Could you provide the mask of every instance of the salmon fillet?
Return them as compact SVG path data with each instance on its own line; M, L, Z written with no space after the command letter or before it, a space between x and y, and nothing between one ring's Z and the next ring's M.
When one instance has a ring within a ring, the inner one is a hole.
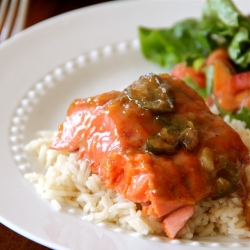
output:
M155 75L150 74L141 78L124 91L113 91L89 98L74 100L69 107L65 121L60 125L58 135L52 143L51 148L63 151L79 151L79 158L84 158L89 161L93 172L98 174L107 188L112 188L133 202L140 204L142 212L161 220L164 229L169 238L173 239L194 213L194 206L196 202L206 197L211 197L215 198L224 196L239 189L243 197L247 197L248 191L242 181L244 169L249 162L249 152L237 133L226 124L219 116L212 114L202 98L182 81L167 74L157 76L163 84L159 84L159 91L154 92L151 96L165 96L164 91L170 91L172 103L160 103L169 111L156 110L150 106L152 102L148 103L145 99L138 99L138 93L148 94L150 89L153 85L148 85L145 92L144 84L151 84ZM167 147L169 151L164 153L158 150L159 143ZM153 146L149 143L152 138Z

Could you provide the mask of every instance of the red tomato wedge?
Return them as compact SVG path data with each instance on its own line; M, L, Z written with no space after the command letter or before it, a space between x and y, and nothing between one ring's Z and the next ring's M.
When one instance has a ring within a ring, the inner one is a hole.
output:
M206 60L206 65L212 65L217 61L224 61L222 62L229 61L230 59L226 48L222 47L220 48L219 48L215 50L210 54Z
M222 108L226 110L232 111L236 111L243 106L250 107L249 101L250 97L250 72L246 72L232 75L230 69L221 61L216 61L214 64L214 85L213 92Z
M198 72L193 68L188 66L184 63L179 63L172 69L171 74L173 76L182 79L186 79L184 78L188 77L192 78L197 85L204 88L206 85L205 74L202 72Z
M63 151L79 151L79 158L85 157L90 162L93 173L98 173L106 187L114 189L133 202L139 203L142 208L142 212L161 220L163 227L169 238L173 239L193 214L195 203L205 197L215 197L223 192L218 185L221 168L227 173L227 168L237 172L242 177L245 166L249 164L248 159L249 153L247 148L241 140L239 135L218 116L212 114L202 98L182 81L163 73L160 78L171 86L174 96L174 112L161 114L161 118L170 121L169 133L180 126L173 121L177 121L188 120L188 124L193 124L193 128L198 131L198 142L196 147L188 150L182 145L176 146L175 152L158 155L148 151L146 145L149 137L158 133L165 127L159 120L157 114L146 108L141 108L139 104L127 96L125 92L113 91L89 98L75 100L70 106L65 120L59 129L59 134L52 143L51 148ZM212 172L207 171L203 166L200 159L201 152L205 148L209 148L213 156L214 168ZM229 182L234 182L234 188L239 187L248 202L249 192L240 179L236 179L231 176ZM180 136L186 136L192 130L186 130ZM191 132L191 136L185 137L192 141L193 137ZM138 84L138 80L133 84ZM245 212L250 213L250 209Z
M218 61L224 64L228 69L231 73L231 74L235 74L236 72L231 62L227 49L223 47L222 47L213 51L208 57L205 62L205 66L215 65L214 64Z
M242 91L246 91L246 90L250 91L250 71L246 72L245 72L232 75L230 79L230 84L232 88L233 93L238 93Z
M221 61L216 61L214 64L214 84L213 93L218 97L224 98L222 97L224 96L228 96L233 94L232 86L231 86L230 82L231 78L231 74L229 68Z

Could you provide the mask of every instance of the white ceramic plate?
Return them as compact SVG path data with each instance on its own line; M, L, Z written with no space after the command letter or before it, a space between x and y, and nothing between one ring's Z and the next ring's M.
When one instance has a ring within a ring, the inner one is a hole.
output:
M204 0L175 0L153 1L119 1L94 6L71 12L41 23L20 33L0 46L0 82L1 86L0 99L1 106L0 143L1 160L0 169L0 222L28 238L53 249L107 249L112 250L141 249L145 250L159 249L182 249L189 250L193 248L200 249L215 247L219 249L226 247L241 247L249 250L249 240L238 240L228 237L220 237L197 239L190 241L175 240L169 241L165 238L147 237L108 226L104 224L95 224L79 219L76 215L64 212L56 212L48 202L42 199L36 192L33 186L23 178L23 174L37 168L27 158L23 150L23 145L35 137L35 131L49 129L55 130L59 124L64 118L67 107L74 98L87 96L114 89L122 89L143 74L150 72L159 73L165 71L144 59L140 52L137 37L137 29L139 25L158 27L170 26L174 22L183 18L200 16ZM238 7L245 13L250 13L249 0L236 0Z

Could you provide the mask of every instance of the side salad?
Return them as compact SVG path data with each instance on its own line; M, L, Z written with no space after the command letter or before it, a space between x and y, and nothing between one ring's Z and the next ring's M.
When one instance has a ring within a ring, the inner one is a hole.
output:
M163 67L171 68L171 74L176 77L181 78L201 95L205 98L209 106L215 105L222 116L229 115L231 119L237 119L245 122L247 128L250 128L250 18L244 15L239 11L231 0L207 0L204 6L201 19L187 19L179 22L169 28L163 29L154 29L143 27L139 27L139 35L142 53L147 59L159 64Z

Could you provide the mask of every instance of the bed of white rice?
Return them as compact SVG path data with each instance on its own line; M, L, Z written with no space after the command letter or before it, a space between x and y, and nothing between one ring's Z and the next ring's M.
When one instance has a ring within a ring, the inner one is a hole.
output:
M143 234L165 235L161 225L158 221L148 216L143 215L137 208L136 204L123 198L121 195L112 190L105 188L98 175L91 174L91 170L86 161L77 159L77 153L64 153L54 150L48 149L55 134L56 133L48 131L41 131L37 133L38 139L33 140L26 146L26 150L35 155L38 159L45 169L43 173L31 173L25 174L25 178L34 183L37 190L43 198L49 200L55 209L60 210L66 206L79 212L85 219L100 222L106 222L113 223L122 228L128 229ZM202 237L209 236L213 236L218 234L229 235L236 237L250 237L250 230L247 228L241 199L237 194L233 193L229 197L213 200L207 198L199 202L196 206L195 213L184 228L178 234L178 238L190 239L195 235ZM244 143L250 148L250 130L245 128L245 124L240 121L234 120L230 122L229 117L225 117L225 121L239 133ZM247 170L250 183L250 165Z

